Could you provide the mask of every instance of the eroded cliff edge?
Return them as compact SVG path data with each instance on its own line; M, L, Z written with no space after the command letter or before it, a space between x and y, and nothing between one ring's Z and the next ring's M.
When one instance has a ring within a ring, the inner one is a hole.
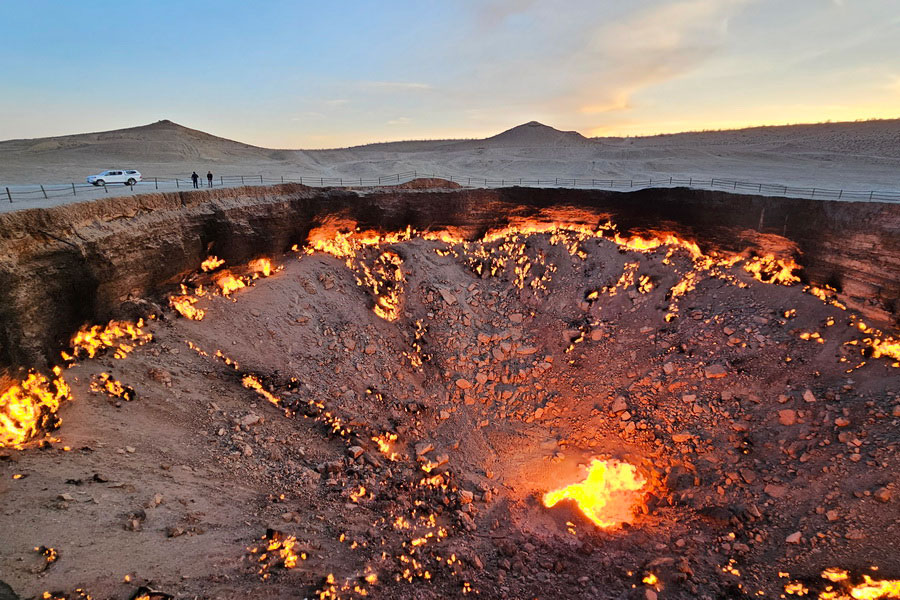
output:
M361 192L342 189L316 189L291 185L140 195L0 215L0 366L45 366L79 326L119 317L133 318L153 308L149 303L174 286L212 252L234 265L262 255L275 256L304 241L311 229L332 218L355 221L362 227L387 232L411 227L421 230L450 228L472 238L512 222L551 219L594 225L609 218L624 234L667 230L697 242L703 250L768 253L792 257L804 267L801 277L812 284L835 286L849 305L884 325L897 325L900 311L900 204L831 202L743 195L680 188L619 192L588 190L512 188L494 189L380 189Z

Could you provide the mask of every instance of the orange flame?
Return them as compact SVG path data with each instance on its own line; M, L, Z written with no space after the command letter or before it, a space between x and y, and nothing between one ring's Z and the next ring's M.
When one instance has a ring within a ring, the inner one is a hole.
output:
M183 316L191 320L201 321L205 315L205 311L194 306L197 302L199 298L183 295L181 296L173 296L169 298L170 306Z
M25 380L11 386L0 395L0 447L19 447L49 424L57 424L61 421L55 416L62 400L70 398L70 389L63 378L59 367L54 367L53 372L56 377L52 381L42 374L30 372Z
M245 283L239 277L235 277L231 272L226 270L221 273L215 280L216 285L219 287L223 295L227 296L236 290L246 287Z
M273 267L270 259L264 257L253 260L249 264L249 269L255 275L263 277L268 277L276 270Z
M551 508L561 501L568 500L574 501L583 514L596 525L601 528L613 528L631 521L634 507L640 499L639 491L646 485L647 480L638 473L634 465L613 460L593 459L590 464L587 477L583 482L571 484L543 495L543 502L546 507Z
M89 358L93 358L101 351L107 348L115 348L114 358L123 359L136 347L144 344L152 340L152 334L143 330L144 323L142 318L136 323L112 320L105 327L98 325L90 327L84 327L75 334L70 343L74 350L74 358L86 353ZM63 358L67 360L72 359L73 355L63 353Z
M214 270L219 267L225 263L225 261L215 256L211 256L204 260L201 264L201 269L206 272Z

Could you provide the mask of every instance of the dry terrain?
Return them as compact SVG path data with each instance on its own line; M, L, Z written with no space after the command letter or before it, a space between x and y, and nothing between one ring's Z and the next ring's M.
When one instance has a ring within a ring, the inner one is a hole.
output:
M193 169L204 175L210 169L217 175L251 174L269 177L307 176L365 178L408 171L449 176L502 178L510 180L563 177L644 179L674 177L725 178L808 187L866 190L900 190L900 119L859 122L787 126L627 138L586 138L575 132L562 132L533 121L484 140L449 140L384 143L332 150L283 150L259 148L196 131L168 121L121 130L49 138L0 141L0 186L45 183L83 182L86 176L112 166L137 168L147 177L188 177Z

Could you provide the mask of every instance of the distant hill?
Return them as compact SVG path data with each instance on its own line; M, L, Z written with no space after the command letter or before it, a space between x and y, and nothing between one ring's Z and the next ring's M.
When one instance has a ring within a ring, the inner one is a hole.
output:
M12 140L0 142L0 156L9 161L39 161L49 163L68 163L73 161L106 167L135 165L147 163L165 163L198 160L215 162L267 158L273 151L219 137L182 126L167 119L147 125L103 132L34 139Z
M480 144L486 147L499 148L532 147L563 147L593 145L592 141L575 131L562 131L535 121L531 121L522 125L517 126L494 136L484 139Z

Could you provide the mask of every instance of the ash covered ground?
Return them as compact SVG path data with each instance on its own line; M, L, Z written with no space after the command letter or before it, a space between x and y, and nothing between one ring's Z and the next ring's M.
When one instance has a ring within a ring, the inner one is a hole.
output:
M838 599L868 581L900 580L899 484L900 368L878 352L878 336L824 291L760 281L744 265L754 265L768 281L791 268L762 261L712 261L685 245L627 244L576 229L526 233L522 228L470 243L439 236L342 236L325 227L311 236L313 251L277 257L281 270L255 280L231 266L246 286L228 296L195 290L215 288L228 264L190 278L180 303L205 313L195 321L162 307L143 329L153 337L121 353L121 343L64 371L74 398L59 411L64 424L45 441L2 452L0 578L21 596L128 598L144 587L182 598L310 597L331 598L731 598L833 593ZM581 480L593 458L631 463L645 482L624 523L600 529L567 501L548 509L541 501L544 493Z

